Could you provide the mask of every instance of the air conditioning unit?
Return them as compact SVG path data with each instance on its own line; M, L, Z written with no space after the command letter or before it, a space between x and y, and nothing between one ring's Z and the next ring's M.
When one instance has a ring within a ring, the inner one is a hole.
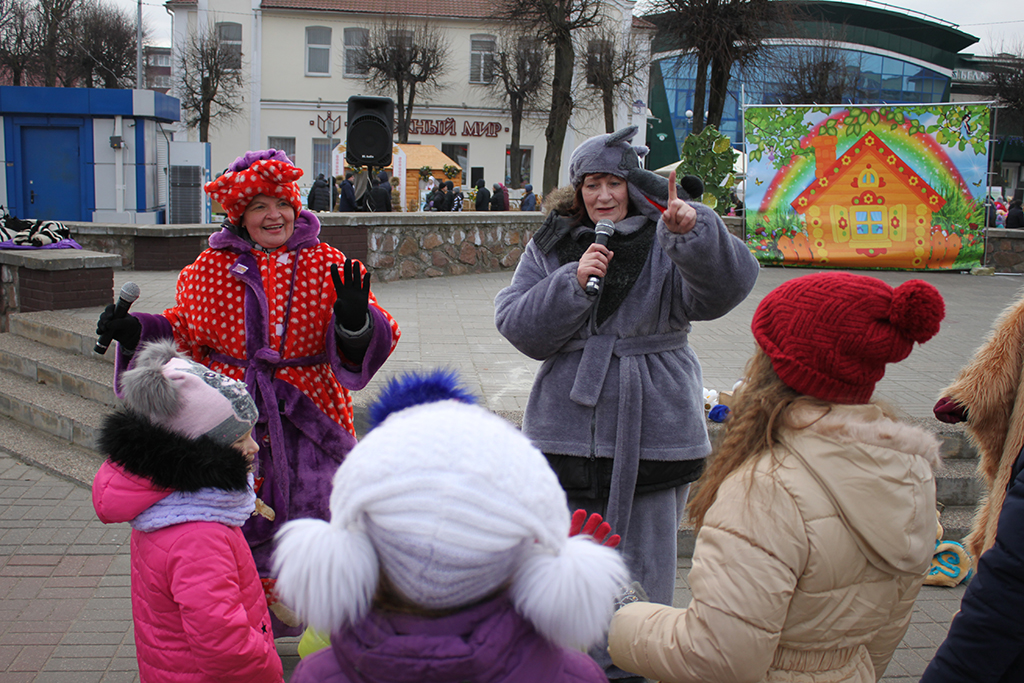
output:
M210 179L211 151L210 144L201 142L170 142L168 152L168 224L190 224L209 223L211 219L211 207L209 198L202 188Z

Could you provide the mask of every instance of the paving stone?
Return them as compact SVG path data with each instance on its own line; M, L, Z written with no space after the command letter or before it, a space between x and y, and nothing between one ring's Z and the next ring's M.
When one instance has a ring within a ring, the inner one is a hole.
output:
M94 518L89 489L0 453L0 679L3 683L100 681L126 683L137 680L130 602L129 528L125 525L103 525ZM493 327L493 296L512 279L510 273L491 274L374 284L375 295L403 327L403 337L383 371L354 396L358 419L385 381L396 372L445 363L455 367L483 398L484 405L519 423L539 362L527 359L497 334ZM891 367L878 387L878 397L889 400L912 420L931 426L931 406L936 394L969 359L1000 311L1018 295L1019 278L967 278L945 273L872 272L891 285L916 277L936 284L947 302L947 317L939 334L901 363ZM719 390L732 388L753 349L748 327L758 300L776 285L809 269L762 269L755 294L723 319L696 323L689 338L702 361L706 386ZM914 682L944 637L964 589L923 588L906 637L895 655L883 683ZM159 313L172 300L174 273L115 273L116 288L129 278L139 282L145 292L164 292L134 310ZM689 602L689 560L680 558L676 604ZM295 666L295 639L282 639L278 648L289 671ZM69 313L92 328L100 308ZM963 431L943 435L944 439L961 444ZM36 665L35 671L16 669Z

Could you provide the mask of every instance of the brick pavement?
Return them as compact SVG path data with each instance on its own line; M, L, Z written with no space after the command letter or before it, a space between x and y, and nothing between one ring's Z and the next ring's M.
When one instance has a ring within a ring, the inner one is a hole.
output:
M103 525L94 516L89 489L24 464L0 452L0 643L0 683L130 683L138 680L130 607L129 525ZM925 587L916 605L911 626L882 683L906 683L917 680L944 635L964 590ZM691 564L688 558L680 558L675 605L686 606L690 597L687 575ZM277 647L289 673L297 663L296 638L280 639Z
M94 518L88 488L18 462L0 452L0 683L123 681L136 680L129 593L128 525L104 526ZM493 330L493 296L511 277L506 273L377 284L374 292L401 324L405 335L381 376L429 365L456 366L490 409L513 414L523 410L537 363L523 357ZM916 420L927 420L934 397L978 346L999 311L1016 297L1022 281L1011 277L974 277L949 273L893 273L872 273L894 285L916 276L935 284L946 298L949 314L939 335L891 370L877 392ZM722 320L695 324L691 339L701 358L707 387L720 389L732 386L753 348L748 326L757 302L778 283L809 271L790 269L764 269L752 296ZM943 636L964 589L925 588L915 609L912 625L883 680L888 683L916 681ZM126 279L137 279L144 290L135 310L159 312L173 300L174 273L115 273L118 287ZM676 605L687 604L689 559L681 559ZM294 638L278 643L289 671L295 665ZM357 395L360 401L374 394L379 379ZM100 309L77 312L94 321Z

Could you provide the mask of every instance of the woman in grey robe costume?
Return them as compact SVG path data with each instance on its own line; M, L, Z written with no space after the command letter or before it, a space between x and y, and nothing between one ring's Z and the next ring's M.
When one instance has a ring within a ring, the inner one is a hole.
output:
M569 506L603 514L622 539L621 548L634 579L639 581L652 601L671 605L676 573L676 536L689 489L711 449L704 417L701 366L686 340L692 321L718 319L747 297L757 277L758 264L742 241L730 234L719 217L704 205L676 200L665 179L639 167L639 159L648 149L630 145L636 126L589 139L573 152L569 172L576 193L573 207L557 206L526 248L510 284L496 296L496 324L502 335L527 356L542 361L524 415L523 431L549 459L569 497ZM597 295L587 295L578 272L581 262L593 262L594 214L584 203L581 187L587 175L606 174L626 180L629 204L627 216L615 222L603 283ZM701 194L699 179L686 177L677 192L680 200ZM606 650L591 652L612 678L628 678L628 674L611 666ZM686 228L679 228L676 215L686 212ZM669 208L671 229L661 213Z

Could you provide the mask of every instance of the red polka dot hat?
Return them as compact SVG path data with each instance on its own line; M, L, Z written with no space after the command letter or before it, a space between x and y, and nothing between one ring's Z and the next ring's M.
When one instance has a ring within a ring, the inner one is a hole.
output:
M303 175L303 171L290 163L287 158L281 159L281 154L275 154L273 158L258 159L237 170L229 170L221 176L205 185L205 192L223 206L231 223L239 226L245 210L255 196L261 194L272 197L282 197L294 208L296 215L303 209L298 186L295 181ZM250 153L240 158L228 169L235 169L241 166L239 162L257 153Z

